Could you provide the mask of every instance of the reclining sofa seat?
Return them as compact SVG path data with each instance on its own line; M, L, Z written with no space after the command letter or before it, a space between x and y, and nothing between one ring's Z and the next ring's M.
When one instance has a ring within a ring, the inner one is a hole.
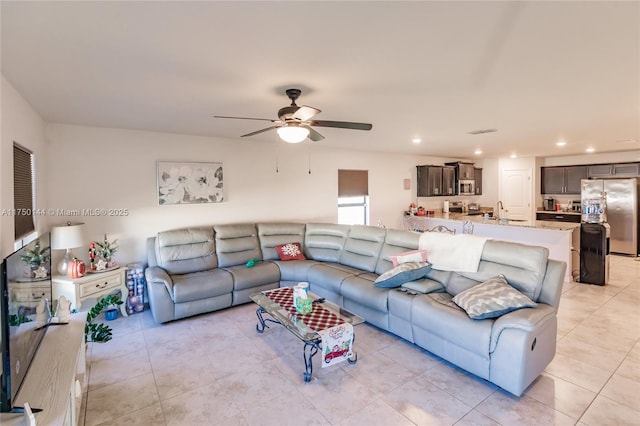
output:
M148 267L145 273L148 284L148 293L151 310L155 321L161 323L202 313L225 308L232 305L233 277L228 271L218 268L218 258L216 254L214 232L213 227L199 227L159 232L156 237L148 238L147 243Z
M399 290L375 287L373 283L378 276L392 268L391 255L418 248L420 233L365 226L310 223L259 223L219 226L162 232L149 240L149 266L147 274L150 302L155 321L161 322L248 302L250 294L266 289L308 281L313 292L362 316L370 323L395 334L519 396L550 362L555 354L557 322L556 316L566 264L548 259L548 249L507 242L490 240L485 245L477 273L463 273L432 270L423 278L403 284ZM451 300L457 293L503 273L511 285L539 304L536 308L518 310L494 319L473 320ZM276 245L299 242L307 260L280 261ZM245 261L256 257L262 259L254 268L246 268ZM195 291L191 286L204 286L208 289Z

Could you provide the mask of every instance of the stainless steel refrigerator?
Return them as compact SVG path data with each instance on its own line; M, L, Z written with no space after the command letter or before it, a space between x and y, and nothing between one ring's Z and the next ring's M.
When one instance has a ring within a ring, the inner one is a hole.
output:
M616 253L627 254L635 256L639 254L639 245L640 233L639 218L640 202L639 198L640 188L640 178L626 178L624 179L585 179L581 181L582 185L581 198L585 206L585 200L596 199L606 194L606 202L605 221L610 225L610 251Z

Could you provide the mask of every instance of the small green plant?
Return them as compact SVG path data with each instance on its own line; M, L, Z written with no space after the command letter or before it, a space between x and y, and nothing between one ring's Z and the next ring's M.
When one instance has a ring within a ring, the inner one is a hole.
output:
M107 261L110 261L113 255L117 252L118 248L117 244L117 239L111 242L107 240L107 236L105 233L103 242L94 242L96 246L96 254L100 257Z
M20 257L23 262L29 265L33 268L38 268L41 264L45 263L49 260L50 256L50 247L41 248L40 241L36 239L33 249L27 249Z
M103 323L94 323L94 321L104 309L113 306L121 305L123 303L120 299L120 295L107 295L98 301L88 312L85 327L85 343L91 342L102 343L106 342L112 339L112 328Z
M18 326L23 323L31 322L33 320L22 314L12 314L10 315L9 316L9 325L12 326Z

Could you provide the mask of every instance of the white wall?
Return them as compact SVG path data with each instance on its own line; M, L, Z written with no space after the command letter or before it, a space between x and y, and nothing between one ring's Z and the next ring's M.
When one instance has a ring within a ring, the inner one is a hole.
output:
M86 222L87 241L100 240L105 232L110 239L118 238L121 248L115 259L122 263L144 261L146 257L145 240L159 231L187 226L262 221L312 221L337 222L337 169L361 169L369 171L370 211L371 224L376 224L379 219L388 227L401 227L402 213L415 198L416 186L416 165L451 160L428 157L324 149L321 143L311 145L310 152L307 144L292 145L277 143L227 139L56 124L48 124L46 130L49 147L49 169L47 189L50 193L48 208L68 210L83 209L128 209L128 216L85 217L55 216L51 221L53 226L70 220ZM224 167L225 202L212 204L159 206L156 195L156 164L158 160L173 161L222 162ZM410 191L402 189L404 178L412 178ZM75 254L87 261L86 250L77 249ZM279 159L279 173L275 173L276 161L276 146ZM307 173L311 153L311 174Z
M44 186L47 170L46 145L44 133L45 125L44 121L25 99L20 95L6 78L1 75L0 90L0 115L1 119L0 126L1 130L0 157L0 207L5 213L14 208L13 189L13 143L16 142L34 153L36 172L36 194L35 207L41 207L47 205L47 193ZM0 257L4 257L13 251L14 245L14 218L9 214L1 214L0 219ZM38 217L36 221L36 231L42 232L47 230L47 217Z

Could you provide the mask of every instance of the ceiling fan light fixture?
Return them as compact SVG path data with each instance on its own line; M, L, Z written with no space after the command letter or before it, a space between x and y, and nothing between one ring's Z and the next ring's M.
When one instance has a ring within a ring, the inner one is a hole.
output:
M299 143L305 140L309 135L309 129L295 125L288 124L278 128L277 132L280 138L284 141L291 144Z

